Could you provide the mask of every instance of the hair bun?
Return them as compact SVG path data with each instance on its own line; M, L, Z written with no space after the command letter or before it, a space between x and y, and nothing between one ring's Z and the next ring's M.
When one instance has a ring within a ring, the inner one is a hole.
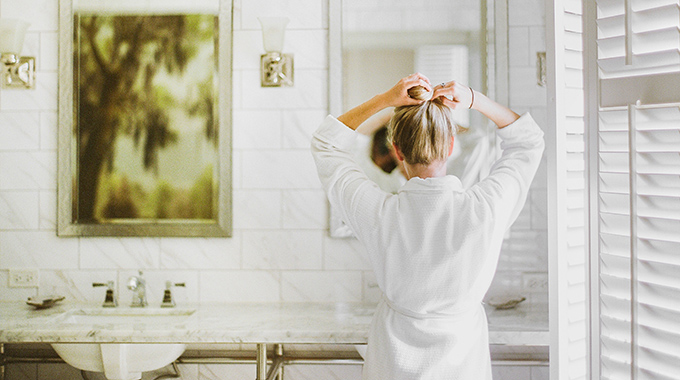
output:
M410 97L419 100L430 100L432 95L430 91L428 91L425 87L421 86L415 86L413 87L408 89L408 93Z

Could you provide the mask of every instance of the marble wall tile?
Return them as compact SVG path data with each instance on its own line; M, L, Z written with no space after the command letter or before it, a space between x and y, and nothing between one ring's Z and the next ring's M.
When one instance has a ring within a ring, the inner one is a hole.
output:
M521 27L517 26L508 28L508 48L509 64L511 67L516 66L528 66L530 62L529 53L529 28L523 26Z
M40 112L40 149L47 150L58 150L58 145L57 141L58 139L58 117L57 112L52 111Z
M260 74L259 70L244 70L240 71L241 77L241 100L243 109L278 109L323 108L327 107L327 70L305 69L295 70L294 77L295 85L291 87L267 88L260 86Z
M324 236L324 245L323 249L324 255L324 270L370 270L371 266L365 249L361 243L356 239L352 238L344 239L340 239L332 238L328 236Z
M105 298L106 287L93 287L92 283L106 283L113 280L116 285L114 294L120 301L120 289L118 282L118 271L105 269L107 270L90 270L86 271L78 270L41 270L40 275L40 293L45 294L64 295L68 301L90 302L94 304L102 304Z
M283 226L282 219L282 195L280 190L273 189L271 190L233 190L233 226L237 229L278 229Z
M32 297L37 295L39 289L33 288L14 288L8 287L9 277L9 270L0 270L0 302L4 302L9 301L13 302L16 301L21 302L25 301L28 297Z
M328 113L327 109L320 109L316 110L289 110L283 111L282 120L283 118L282 142L283 148L292 149L310 149L310 144L312 133L316 130Z
M243 266L247 269L322 269L322 231L311 231L293 230L289 231L273 230L266 230L262 231L243 231Z
M361 295L362 279L361 272L355 271L340 272L326 271L290 271L288 272L282 272L282 301L293 302L327 302L331 300L338 302L357 302L361 301Z
M532 67L518 67L513 69L512 73L509 80L510 92L510 99L511 107L523 106L527 107L536 106L547 106L547 100L546 87L542 87L537 84L537 78L536 69Z
M23 56L31 56L36 58L36 70L41 71L39 67L40 67L40 33L30 31L30 26L28 32L26 32L22 49L20 53Z
M508 0L508 17L510 26L541 26L545 25L545 2L532 0Z
M328 60L327 47L328 35L325 30L320 29L318 30L287 30L285 33L284 44L282 50L283 53L294 55L294 66L295 70L304 69L326 69L328 66ZM260 66L260 56L265 53L263 45L263 36L261 30L243 30L234 32L234 51L233 61L234 69L239 70L259 70Z
M537 63L537 58L536 54L539 52L546 52L545 30L543 26L530 26L529 29L528 39L528 43L529 65L535 68Z
M282 209L283 213L282 218L282 227L285 229L328 229L328 207L326 195L322 190L283 190Z
M0 12L3 18L10 18L27 19L31 24L28 31L54 31L58 30L58 1L52 0L24 0L20 1L8 0L3 0L0 4Z
M165 269L237 269L241 267L241 234L238 232L234 232L231 238L226 239L220 238L164 238L160 239L160 268Z
M199 280L199 271L191 270L143 270L141 276L146 282L146 288L147 300L150 306L159 307L163 299L167 280L173 283L184 283L185 287L172 287L171 291L178 306L186 305L199 302L199 293L200 289ZM135 270L126 270L118 272L117 288L118 286L119 301L121 305L127 305L131 304L133 292L127 288L127 283L132 276L139 276L139 271Z
M4 151L23 150L35 150L40 148L40 114L33 112L4 112L0 114L0 150Z
M0 111L40 111L49 110L53 111L57 110L58 88L57 72L40 71L35 74L37 78L34 90L21 91L9 89L0 91L2 95L0 98Z
M287 30L306 29L317 29L327 27L327 11L325 7L326 0L284 0L280 1L262 0L250 0L241 2L241 29L253 29L260 30L261 26L256 17L264 16L287 17L290 19Z
M0 229L5 230L39 229L39 192L35 191L0 191L0 215L3 215L0 219Z
M122 238L113 237L109 238L84 238L80 239L80 269L104 269L109 268L132 269L147 269L160 267L160 240L156 238Z
M277 151L242 151L242 188L247 189L316 189L321 188L313 159L309 150L281 150Z
M42 71L58 71L59 53L59 34L56 32L46 32L40 33L40 43L39 52L36 56L37 64L37 70Z
M0 151L0 190L48 190L56 189L56 151L28 151L4 152Z
M78 239L72 238L58 238L53 231L0 231L0 268L29 268L52 269L78 269Z
M234 110L233 114L232 137L233 138L232 145L234 149L257 149L261 150L266 149L280 149L282 145L282 123L281 112L278 110L260 111L250 110Z
M57 208L57 197L55 192L51 191L39 191L39 228L42 230L56 230Z
M275 302L280 301L280 283L279 274L275 272L249 270L231 271L220 271L204 270L199 273L199 286L200 302Z

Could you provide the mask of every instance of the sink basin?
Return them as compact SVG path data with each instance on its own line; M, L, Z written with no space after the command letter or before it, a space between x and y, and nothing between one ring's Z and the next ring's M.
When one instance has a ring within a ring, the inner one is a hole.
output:
M183 322L195 312L195 309L155 308L84 308L70 310L59 317L58 322L66 324L89 325L106 325L113 324L117 325L136 324L148 324L151 326L162 327Z
M88 371L103 372L108 380L135 380L140 379L142 373L164 367L177 359L185 351L185 345L177 343L55 343L51 346L65 362L76 368ZM127 326L137 326L144 325L151 329L165 328L185 321L196 311L192 309L158 308L101 308L83 309L79 308L71 310L58 317L57 324L92 326L95 330L117 329Z

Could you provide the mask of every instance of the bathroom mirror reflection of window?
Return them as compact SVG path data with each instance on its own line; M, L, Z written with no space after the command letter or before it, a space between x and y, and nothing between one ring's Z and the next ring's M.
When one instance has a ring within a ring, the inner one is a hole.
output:
M360 104L373 95L392 87L397 80L417 71L428 77L433 85L455 80L493 96L495 57L502 57L491 43L496 39L489 35L495 32L493 25L493 0L466 0L461 2L437 1L416 3L405 0L392 1L387 8L384 2L373 0L343 0L341 7L341 48L339 70L341 79L330 87L340 87L341 96L334 98L331 93L331 112L342 113ZM447 166L447 171L459 177L465 186L470 186L488 173L489 166L494 159L495 142L494 127L478 113L466 109L453 111L458 124L470 130L457 136L454 151ZM385 125L389 121L391 110L387 110L372 117L357 129L362 135L353 154L368 176L384 190L395 193L406 181L386 136ZM331 237L347 237L353 235L332 208L330 214ZM334 70L331 66L331 79Z

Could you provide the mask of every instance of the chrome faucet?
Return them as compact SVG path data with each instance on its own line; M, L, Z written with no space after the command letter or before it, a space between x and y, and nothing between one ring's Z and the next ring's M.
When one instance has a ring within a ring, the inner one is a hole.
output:
M131 307L144 307L148 304L146 296L146 283L142 276L144 274L140 270L138 276L132 276L128 279L127 288L133 291Z
M114 294L114 289L115 285L114 281L109 281L106 283L93 283L92 286L95 287L101 287L106 286L107 288L106 293L105 300L102 305L104 307L117 307L118 303L117 299Z

